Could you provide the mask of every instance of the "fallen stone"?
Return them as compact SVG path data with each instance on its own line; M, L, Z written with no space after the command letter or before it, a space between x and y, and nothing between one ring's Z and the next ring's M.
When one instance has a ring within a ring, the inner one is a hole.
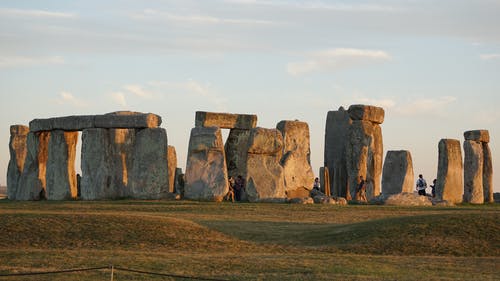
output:
M216 127L228 129L242 129L249 130L256 127L257 121L257 115L241 114L219 113L212 112L198 111L197 110L195 118L195 127Z
M383 169L382 186L382 193L388 195L402 193L411 193L413 190L413 185L414 175L412 163L411 152L404 150L399 151L387 151Z
M463 145L464 151L464 195L463 197L465 202L476 204L484 204L483 183L483 148L481 142L466 140Z
M187 199L209 201L220 201L229 191L227 170L226 165L224 148L220 128L216 127L196 127L191 130L188 152L188 156L185 177L184 197Z
M311 190L313 186L314 176L310 162L310 142L309 127L307 123L298 121L282 121L277 124L277 128L281 133L283 137L283 149L282 156L280 163L283 168L285 183L285 192L301 189Z
M15 195L16 200L37 200L46 199L46 168L48 156L48 149L50 136L50 132L37 132L39 133L30 132L27 136L27 153L23 171L20 179L16 197Z
M463 168L460 141L453 139L441 139L438 146L439 155L438 160L438 169L437 180L435 189L436 193L436 198L441 201L445 200L454 204L461 203L463 199Z
M10 134L9 147L10 159L8 164L7 177L7 197L11 200L16 200L17 191L19 186L19 182L23 171L27 153L27 136L29 132L29 128L27 126L19 125L10 126Z
M489 131L487 130L470 130L472 131L468 131L464 132L464 136L465 140L482 142L489 143L490 139Z
M291 198L286 202L293 204L314 204L314 200L312 198L308 197L294 197L296 198Z
M400 206L432 206L431 198L427 196L421 196L415 193L402 193L398 194L390 195L385 201L385 205Z
M169 145L168 148L168 157L167 155L168 161L168 167L169 187L169 192L174 194L175 190L175 174L177 166L177 159L176 150L174 146Z
M77 195L76 176L75 168L76 146L78 138L78 132L67 132L60 130L55 130L50 133L46 175L46 194L48 200L63 200L76 199Z
M359 105L351 105L348 110L349 115L352 120L363 120L368 121L379 124L383 124L384 118L385 113L383 108L379 107L366 105L362 105L358 104Z

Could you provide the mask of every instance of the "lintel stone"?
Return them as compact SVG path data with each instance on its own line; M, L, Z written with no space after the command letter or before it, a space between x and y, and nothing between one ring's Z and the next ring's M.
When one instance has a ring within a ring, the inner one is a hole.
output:
M214 112L197 111L195 118L195 127L211 127L213 126L226 129L245 129L249 130L256 127L257 121L257 115L243 114L218 113Z
M490 139L489 132L488 130L472 130L464 132L464 136L465 140L476 141L487 143L489 143Z

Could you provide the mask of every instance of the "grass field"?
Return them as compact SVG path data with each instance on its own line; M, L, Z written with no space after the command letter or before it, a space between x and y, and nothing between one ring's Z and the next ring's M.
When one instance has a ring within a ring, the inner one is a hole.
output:
M0 200L0 274L33 271L44 271L113 265L119 267L172 274L229 280L500 280L500 204L477 206L467 205L455 207L418 207L309 205L193 202L187 201L20 202ZM110 280L110 270L76 273L14 277L0 277L0 280ZM153 276L126 272L117 270L114 280L173 280Z

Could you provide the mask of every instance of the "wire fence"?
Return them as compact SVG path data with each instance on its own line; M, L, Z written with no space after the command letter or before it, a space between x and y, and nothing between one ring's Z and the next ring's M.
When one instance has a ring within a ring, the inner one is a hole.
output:
M173 274L147 271L127 268L110 265L111 266L99 267L79 268L62 270L54 271L42 271L32 272L10 273L0 273L0 278L5 277L21 277L25 276L48 275L63 274L90 271L96 271L109 270L110 272L111 281L113 281L115 272L120 271L144 275L148 275L180 279L191 280L221 281L230 281L226 279L222 279L202 277L182 275Z

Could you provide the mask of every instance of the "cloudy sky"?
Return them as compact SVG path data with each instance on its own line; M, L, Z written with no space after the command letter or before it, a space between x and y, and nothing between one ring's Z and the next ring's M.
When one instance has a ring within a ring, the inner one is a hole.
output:
M8 160L9 125L26 124L32 119L81 114L100 114L120 110L128 110L157 113L163 117L170 144L176 147L180 165L184 170L189 134L197 110L258 114L258 126L272 128L281 120L301 120L310 123L312 164L316 173L323 162L324 132L327 111L360 103L382 106L387 111L383 126L384 151L406 149L412 151L415 173L422 173L429 181L437 175L438 141L442 138L463 139L463 132L472 129L490 129L495 170L500 171L500 152L498 148L500 112L500 0L463 1L459 0L439 1L396 0L378 1L221 0L217 1L161 0L85 1L8 0L0 2L0 183L5 185ZM500 172L495 173L495 190L500 191Z

